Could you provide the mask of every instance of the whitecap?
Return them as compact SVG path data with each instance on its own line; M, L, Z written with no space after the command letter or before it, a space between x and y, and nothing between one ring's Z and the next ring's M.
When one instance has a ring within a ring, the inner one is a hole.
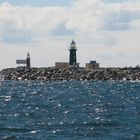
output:
M87 122L83 122L83 124L87 124Z
M60 125L63 125L65 123L61 122L60 121Z
M20 115L18 114L14 114L15 117L18 117Z
M33 134L38 133L36 132L38 131L34 130L29 133Z
M37 94L37 93L38 92L34 91L30 94L34 95Z
M100 110L99 108L95 108L95 112L97 113L101 111Z
M58 132L61 132L61 130L59 129L51 131L54 133L54 134Z
M56 130L51 131L55 134L56 132Z
M63 105L59 104L58 103L58 107L61 107Z
M53 124L49 122L48 125L51 126Z
M70 110L68 110L63 113L66 114L70 112Z
M100 118L101 117L97 117L96 119L95 117L95 120L99 120Z
M5 96L5 99L3 100L7 101L11 101L11 96Z

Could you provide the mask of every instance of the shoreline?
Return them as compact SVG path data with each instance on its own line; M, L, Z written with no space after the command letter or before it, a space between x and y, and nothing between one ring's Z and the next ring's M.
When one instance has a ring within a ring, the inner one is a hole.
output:
M107 81L105 80L122 81L139 81L140 79L140 69L139 67L133 68L101 68L89 70L90 69L80 68L76 68L58 69L54 68L56 67L40 68L32 68L28 69L24 67L20 67L16 68L11 68L3 69L0 73L1 80L39 80L52 81L56 81L56 80L60 81L67 80L67 81L74 80L100 80Z

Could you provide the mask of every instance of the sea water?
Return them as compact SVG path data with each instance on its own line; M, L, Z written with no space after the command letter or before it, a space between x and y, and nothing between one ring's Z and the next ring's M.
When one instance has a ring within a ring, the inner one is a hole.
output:
M0 86L0 140L140 140L140 82L125 82L103 81L56 81L52 82L46 81L1 81Z

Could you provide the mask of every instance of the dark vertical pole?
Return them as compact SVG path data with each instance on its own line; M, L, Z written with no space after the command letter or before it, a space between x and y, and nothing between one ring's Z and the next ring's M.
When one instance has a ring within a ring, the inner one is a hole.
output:
M26 60L26 66L27 68L31 68L30 60L30 56L28 52Z

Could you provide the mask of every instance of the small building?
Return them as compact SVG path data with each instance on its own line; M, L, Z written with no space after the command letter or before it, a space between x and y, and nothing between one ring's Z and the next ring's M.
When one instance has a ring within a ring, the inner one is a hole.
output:
M95 69L100 67L100 64L95 61L90 61L90 63L86 63L86 69Z
M21 66L28 67L26 68L31 68L30 60L30 56L28 52L26 59L20 59L16 60L16 64L19 66L17 67Z
M64 68L62 69L66 68L69 68L69 63L67 62L55 62L55 68L59 68L57 69Z
M25 68L26 64L26 60L22 59L18 59L17 61L16 59L16 65L17 63L18 67L20 66L24 66Z

